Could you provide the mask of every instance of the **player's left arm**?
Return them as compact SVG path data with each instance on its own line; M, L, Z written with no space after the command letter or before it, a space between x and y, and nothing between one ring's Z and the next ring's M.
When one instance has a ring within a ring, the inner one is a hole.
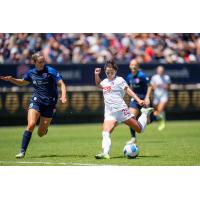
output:
M150 98L152 91L153 90L152 85L149 84L148 86L146 95L144 101L145 106L148 107L150 104Z
M67 91L66 86L63 80L61 78L57 83L61 90L61 95L60 99L62 103L66 103L67 101L66 95Z
M144 83L147 87L147 92L144 99L144 104L147 108L150 104L150 97L153 89L151 83L150 85L150 81L149 78L145 75L143 75L143 79L142 77Z
M166 76L166 84L164 84L164 89L169 90L171 86L171 80L169 76Z
M64 82L62 79L61 75L53 68L49 68L50 73L52 74L54 78L57 83L58 87L59 86L61 90L61 95L60 100L62 103L66 103L67 101L66 94L67 90Z

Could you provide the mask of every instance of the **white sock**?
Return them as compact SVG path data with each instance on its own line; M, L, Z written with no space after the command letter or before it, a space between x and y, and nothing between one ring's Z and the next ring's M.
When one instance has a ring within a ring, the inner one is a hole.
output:
M102 143L103 153L105 154L109 154L111 145L111 141L110 134L111 133L103 131L102 134L103 138Z
M143 132L147 124L147 114L146 113L142 113L138 120L138 121L142 127L142 132Z

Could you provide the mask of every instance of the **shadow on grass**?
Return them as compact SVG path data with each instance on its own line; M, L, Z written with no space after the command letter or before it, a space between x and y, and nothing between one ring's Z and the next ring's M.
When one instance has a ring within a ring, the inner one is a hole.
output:
M165 143L165 141L143 141L140 143Z
M137 159L144 158L159 158L162 156L158 155L139 155L135 158ZM126 158L123 156L113 156L115 157L110 157L113 159Z
M78 158L83 158L89 156L87 155L79 155L73 154L75 155L58 155L55 154L51 155L45 155L33 156L30 158L47 158L60 157L67 158L71 157Z
M158 155L138 155L138 158L160 158L162 156Z

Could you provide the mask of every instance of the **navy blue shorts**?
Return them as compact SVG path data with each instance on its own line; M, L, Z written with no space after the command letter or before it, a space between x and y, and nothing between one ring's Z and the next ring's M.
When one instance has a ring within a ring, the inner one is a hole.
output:
M36 102L30 102L29 109L33 109L37 111L41 114L41 116L49 118L53 118L54 114L55 116L56 110L55 105L48 105L50 106L41 105Z
M139 105L135 100L131 100L129 107L131 108L135 108L135 109L139 110L143 107Z

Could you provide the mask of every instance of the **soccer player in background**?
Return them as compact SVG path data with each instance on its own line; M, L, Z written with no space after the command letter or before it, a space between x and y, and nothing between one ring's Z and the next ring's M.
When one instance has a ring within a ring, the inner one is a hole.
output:
M129 65L131 72L127 75L126 80L131 89L132 89L140 99L144 100L144 105L140 105L134 98L131 99L129 107L130 112L134 115L136 120L141 113L140 109L141 110L143 106L148 107L150 104L150 97L152 89L150 85L149 84L149 78L139 69L139 65L136 59L132 59ZM126 142L130 144L132 143L136 143L136 135L135 130L130 127L131 137L130 141Z
M168 101L168 89L169 91L171 81L169 76L165 74L164 67L162 66L158 66L156 70L156 74L152 76L150 83L154 91L153 103L155 107L155 111L154 113L157 117L158 120L160 120L160 124L158 128L159 131L162 131L165 127L166 116L164 110Z
M44 56L40 51L32 55L32 61L35 66L35 68L29 70L26 74L23 79L17 79L10 76L1 76L0 79L3 80L8 81L16 85L21 86L25 86L29 84L32 84L34 88L34 91L30 101L28 112L28 123L27 127L24 132L22 139L22 143L20 152L16 156L16 158L23 158L25 155L28 146L31 139L32 133L34 129L39 118L40 120L37 135L41 137L47 134L48 128L52 120L54 114L55 114L58 95L57 85L61 87L61 95L60 99L62 103L66 103L67 99L66 98L66 87L61 77L57 71L53 68L45 64L45 60Z
M114 61L110 60L112 61L107 61L104 67L105 73L107 78L102 81L99 76L100 72L101 72L101 68L95 68L95 81L96 85L100 87L103 91L104 101L105 106L104 115L104 119L102 137L103 137L102 142L102 146L103 152L95 156L96 159L109 159L110 157L111 140L110 135L114 129L118 125L116 124L122 122L134 129L137 133L141 133L145 128L147 123L147 119L150 114L153 110L153 108L142 108L141 111L142 113L137 122L135 118L130 112L123 98L126 93L137 101L137 102L141 107L145 102L139 98L130 88L127 84L125 80L121 77L116 76L118 68Z

